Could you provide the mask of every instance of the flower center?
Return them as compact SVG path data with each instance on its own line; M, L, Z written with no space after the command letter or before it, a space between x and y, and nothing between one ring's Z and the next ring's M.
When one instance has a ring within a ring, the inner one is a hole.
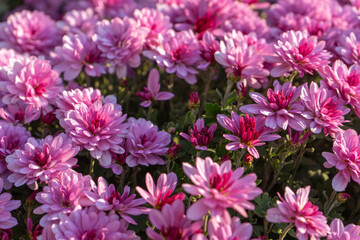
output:
M269 89L267 93L267 97L270 105L274 110L285 109L288 107L290 101L293 96L293 95L295 93L291 92L286 96L284 96L283 90L281 90L277 93L276 93L271 89Z
M215 188L216 189L220 192L227 189L229 185L229 180L230 180L232 175L232 171L228 172L227 172L222 175L220 175L217 173L210 175L210 179L209 183L211 188Z
M168 228L162 227L161 232L162 236L167 240L173 240L182 239L182 229L176 226L169 226Z
M199 18L195 21L194 26L194 32L198 33L202 36L205 31L216 28L219 24L218 22L217 24L215 17L209 13L205 13L207 14L201 18Z
M264 128L260 129L262 130L257 130L256 125L255 117L249 117L247 114L245 117L241 117L240 120L240 125L239 123L240 129L239 136L241 140L241 142L246 144L248 145L250 145L254 142L252 141L258 140L258 139L263 132L264 130Z
M50 148L48 144L44 144L43 149L36 147L35 150L34 156L33 158L36 163L38 163L39 166L43 167L45 166L51 161Z

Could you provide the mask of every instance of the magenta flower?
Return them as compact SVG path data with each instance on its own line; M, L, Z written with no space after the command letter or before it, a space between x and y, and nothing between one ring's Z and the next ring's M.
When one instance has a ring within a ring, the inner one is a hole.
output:
M145 107L149 107L152 103L152 102L157 100L158 101L168 100L174 97L174 94L169 92L159 92L161 84L159 83L160 77L158 70L154 68L154 69L151 70L149 74L147 83L147 87L144 87L144 90L137 93L135 95L141 97L143 102L140 103L140 106Z
M201 233L202 221L199 221L192 223L191 220L184 215L185 208L183 202L179 200L174 201L172 205L166 204L161 210L153 209L150 211L149 216L150 222L161 232L157 232L149 226L146 230L147 236L151 239L155 240L170 239L195 239L193 238L197 234Z
M259 158L259 154L255 147L257 146L261 146L265 144L263 141L274 141L280 138L280 136L276 134L270 134L266 127L263 126L263 120L258 120L254 117L249 117L247 114L245 117L241 117L233 111L231 114L231 119L225 115L219 114L217 115L217 119L220 125L224 128L235 134L224 134L223 136L232 142L226 145L226 149L233 151L246 148L249 153L256 158Z
M171 139L171 135L164 131L158 131L158 127L150 122L142 118L138 119L133 118L129 118L128 122L129 126L129 132L126 138L126 147L130 154L126 159L126 162L129 167L134 167L140 164L146 166L160 164L160 165L165 164L164 160L159 156L165 156L166 152L168 149L166 146L170 143Z
M300 97L302 102L305 107L305 110L302 114L305 118L311 120L310 127L311 131L317 134L322 132L326 135L331 134L329 135L334 136L343 130L339 128L345 121L343 116L350 112L350 109L344 107L344 103L340 101L340 99L335 96L327 89L322 87L320 89L315 82L311 82L309 89L308 85L302 85L301 93Z
M92 181L89 175L85 176L70 169L61 172L58 177L54 178L49 181L48 185L43 188L42 192L39 192L36 196L36 200L42 205L34 209L34 213L40 215L44 214L40 220L40 226L45 227L51 225L58 222L60 213L66 214L70 214L76 207L81 205L82 201L81 199L85 199L84 191L91 191L91 183Z
M317 37L315 36L308 36L307 32L296 31L289 31L283 33L278 41L274 46L274 51L277 56L266 56L266 61L279 64L271 70L271 76L276 77L280 77L293 71L296 70L298 71L300 77L303 77L305 73L313 75L313 71L317 71L325 66L330 63L329 58L330 60L331 54L324 50L325 42L323 41L318 42Z
M336 218L331 222L330 227L330 232L327 237L327 240L349 240L353 239L355 240L359 238L360 234L360 226L354 225L355 224L350 224L345 227L343 223L340 219Z
M197 81L195 75L199 72L193 67L198 67L202 62L200 54L199 43L192 31L184 31L175 33L175 32L170 30L164 35L160 45L152 49L154 50L146 50L142 53L148 58L156 61L159 66L165 69L167 73L175 73L180 78L184 79L187 83L191 84L195 84Z
M111 164L111 153L123 154L125 150L120 144L122 144L127 133L127 124L122 123L125 121L127 115L122 114L121 110L115 108L115 105L111 103L102 104L101 100L98 100L89 106L84 103L82 103L75 105L73 110L66 111L64 122L60 121L60 125L63 127L74 143L87 149L93 158L98 159L101 166L105 168L109 168Z
M97 210L95 207L89 207L84 209L78 208L73 211L68 215L61 213L59 215L59 222L51 226L51 228L55 238L53 238L58 240L77 239L96 239L103 240L107 239L112 240L140 240L139 236L136 236L134 231L127 230L128 224L124 221L119 219L117 215L111 212L107 216L105 212Z
M62 24L62 28L65 32L75 34L80 34L82 33L89 37L94 33L96 22L98 21L98 17L94 12L92 8L88 8L85 10L73 10L66 13L63 18Z
M130 194L130 187L126 185L122 194L118 192L113 184L108 185L106 181L103 177L98 177L98 186L92 185L92 191L88 190L84 192L86 196L92 204L96 206L100 211L106 211L113 210L119 214L124 220L132 224L137 224L129 215L137 216L144 213L144 209L138 206L147 202L143 199L135 199L136 194Z
M42 111L40 111L32 105L28 105L23 102L17 102L19 103L5 105L4 107L0 108L0 117L5 120L15 125L22 123L27 124L40 118Z
M280 200L277 200L277 207L268 209L266 214L266 218L269 222L278 223L293 223L296 228L296 234L297 238L301 240L312 239L320 239L321 236L326 236L330 229L327 223L326 217L322 213L317 206L313 205L309 200L310 186L305 187L307 188L299 188L296 193L296 194L288 187L285 188L285 199L281 197L279 193L278 194Z
M0 67L6 66L10 64L10 60L15 58L16 59L23 59L24 57L24 56L18 53L12 49L8 49L2 48L0 50Z
M127 65L133 68L140 66L140 55L148 33L147 29L139 26L139 24L133 19L124 17L125 19L115 18L110 21L106 20L97 23L95 34L93 35L93 39L102 53L102 55L106 60L109 65L109 72L113 74L116 70L117 77L121 78L127 75Z
M101 17L106 18L122 17L132 15L136 6L136 2L133 0L91 0L94 9Z
M6 157L6 161L8 164L8 169L13 172L7 179L17 187L18 187L24 184L30 185L34 184L39 179L41 182L48 181L58 176L61 172L74 166L78 160L74 158L81 148L73 145L71 140L64 134L62 133L55 137L48 135L45 139L37 140L34 138L29 138L23 149L16 150L14 153Z
M342 133L339 133L336 137L333 144L333 153L327 152L323 152L322 156L328 161L324 163L324 167L329 168L335 167L338 171L332 181L332 186L335 191L340 192L345 190L347 186L351 179L360 184L360 163L358 160L358 156L360 156L360 136L357 135L356 131L352 129L348 129Z
M347 64L351 65L355 63L360 63L360 32L355 32L351 31L349 34L340 38L339 44L340 45L335 48L337 54L339 54L342 60L346 62Z
M0 48L12 48L21 53L28 53L32 55L45 55L57 45L61 39L61 36L55 22L50 17L39 11L35 11L31 12L27 10L22 10L24 11L14 13L7 18L7 20L0 29L1 34L3 41L0 40Z
M225 221L218 222L216 219L212 218L209 221L208 229L209 235L211 240L239 240L237 239L246 240L250 240L253 230L253 226L249 223L241 223L239 218L237 217L233 217L230 224Z
M32 105L36 108L41 108L45 107L50 103L56 102L54 96L58 95L62 89L61 80L58 75L58 73L51 69L51 66L49 62L35 57L29 57L22 60L15 60L9 65L1 69L2 76L0 79L0 89L5 92L5 96L2 99L3 103L8 104L17 104L20 100L28 105Z
M123 154L121 154L111 153L112 157L111 167L110 165L110 167L114 174L118 175L122 175L121 174L123 170L123 167L126 163L126 159L129 154L124 147L125 151Z
M161 210L165 204L171 204L179 198L182 202L185 198L185 193L178 193L171 196L176 187L177 181L177 177L175 173L171 172L168 174L162 173L159 177L156 186L150 173L146 173L145 181L148 192L143 189L137 186L136 189L143 199L147 201L151 205L155 208Z
M180 135L188 141L192 143L195 148L195 149L204 151L208 149L208 145L209 146L214 135L214 133L217 127L216 123L212 124L208 129L205 125L204 119L200 118L202 119L198 119L194 125L194 131L192 128L190 131L190 137L188 134L181 132Z
M1 193L3 190L3 185L4 183L1 177L0 180L0 226L0 230L5 229L10 229L18 224L17 219L11 216L11 211L12 211L20 207L21 203L21 201L17 200L10 200L12 197L10 193Z
M89 38L85 34L81 33L74 35L69 33L63 37L63 45L55 48L55 52L52 56L54 59L55 65L54 69L60 73L64 72L64 80L70 81L75 79L81 72L83 68L86 74L93 77L98 76L106 73L105 59L101 56L102 52L98 49L95 43Z
M211 64L215 62L215 54L219 49L220 51L220 45L219 41L217 41L214 35L209 32L205 32L203 36L202 40L198 41L200 42L200 50L202 59L206 61L202 64L204 65L199 65L200 70L201 69L205 69Z
M275 79L274 84L274 90L268 89L266 97L256 92L250 93L249 96L257 103L243 106L239 109L244 113L262 115L266 118L264 125L272 129L278 129L279 127L285 130L289 126L297 131L303 131L308 125L307 120L300 115L304 111L304 107L301 102L297 100L299 97L301 92L301 88L293 86L290 82L286 82L281 86L279 82Z
M218 220L225 216L225 219L230 219L230 216L226 208L232 208L241 214L242 216L247 217L246 209L253 210L255 206L249 202L262 193L262 190L256 186L256 174L252 173L242 177L244 170L242 167L238 168L234 171L231 170L231 161L225 161L220 166L209 157L202 159L198 157L196 160L196 169L188 163L183 163L183 168L184 172L191 180L196 185L186 184L181 185L185 191L192 195L201 195L205 198L196 201L187 211L187 216L193 220L199 220L210 211L210 215L217 218Z

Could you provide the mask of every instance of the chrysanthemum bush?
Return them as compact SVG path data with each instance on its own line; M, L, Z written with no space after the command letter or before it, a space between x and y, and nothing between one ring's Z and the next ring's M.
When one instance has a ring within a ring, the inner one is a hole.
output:
M202 240L297 239L360 240L360 49L360 2L353 0L287 0L269 1L247 0L25 0L21 2L8 0L0 5L0 156L0 240L19 239L65 240L108 239Z

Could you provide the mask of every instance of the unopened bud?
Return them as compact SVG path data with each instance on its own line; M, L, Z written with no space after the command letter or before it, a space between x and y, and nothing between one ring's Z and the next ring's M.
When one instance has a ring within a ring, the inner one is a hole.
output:
M252 166L253 158L253 156L247 153L248 154L245 154L243 161L244 165L248 167Z
M341 203L345 203L346 202L349 197L350 199L350 195L346 193L338 193L336 199L337 201Z
M41 116L41 122L48 125L52 125L52 124L56 118L56 114L55 116L54 111L52 111L48 113L44 116Z
M172 160L176 159L181 146L181 144L176 144L174 141L171 146L166 153L166 155L168 158L168 159Z
M194 109L199 107L200 103L199 97L198 96L198 92L192 92L191 94L190 92L190 97L189 99L188 106L190 109Z
M222 156L220 160L221 163L226 162L224 161L230 160L230 157L226 154Z

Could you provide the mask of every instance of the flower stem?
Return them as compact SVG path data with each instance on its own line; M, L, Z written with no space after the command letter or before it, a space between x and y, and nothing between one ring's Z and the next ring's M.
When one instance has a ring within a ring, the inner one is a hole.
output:
M207 227L209 218L209 214L206 214L204 221L203 231L204 233L207 232Z
M94 175L94 171L95 159L92 157L91 156L90 165L89 174L92 178Z
M222 100L222 109L226 108L225 107L225 105L228 99L231 92L232 88L234 84L234 82L230 80L228 80L227 85L227 86L224 96Z
M200 117L204 109L209 89L210 86L213 78L212 69L210 69L210 73L204 77L203 78L203 79L205 83L204 93L203 100L201 104L201 107L198 114Z
M303 156L304 155L307 142L308 141L304 141L301 146L300 151L300 152L297 158L295 167L293 171L289 182L292 183L294 179L298 169Z
M293 80L297 74L297 70L294 70L292 74L289 79L290 83L294 82L293 81Z
M327 216L329 214L333 207L333 205L331 204L334 199L336 195L336 191L334 189L329 199L325 202L324 207L325 216Z
M152 105L150 105L148 109L147 116L147 118L146 119L151 121Z
M291 223L284 229L284 231L281 235L279 239L279 240L283 240L285 236L286 236L289 231L294 225L295 224Z
M240 152L240 154L238 158L237 156L236 163L236 168L239 168L241 164L241 160L244 155L246 152L246 148L243 148Z

